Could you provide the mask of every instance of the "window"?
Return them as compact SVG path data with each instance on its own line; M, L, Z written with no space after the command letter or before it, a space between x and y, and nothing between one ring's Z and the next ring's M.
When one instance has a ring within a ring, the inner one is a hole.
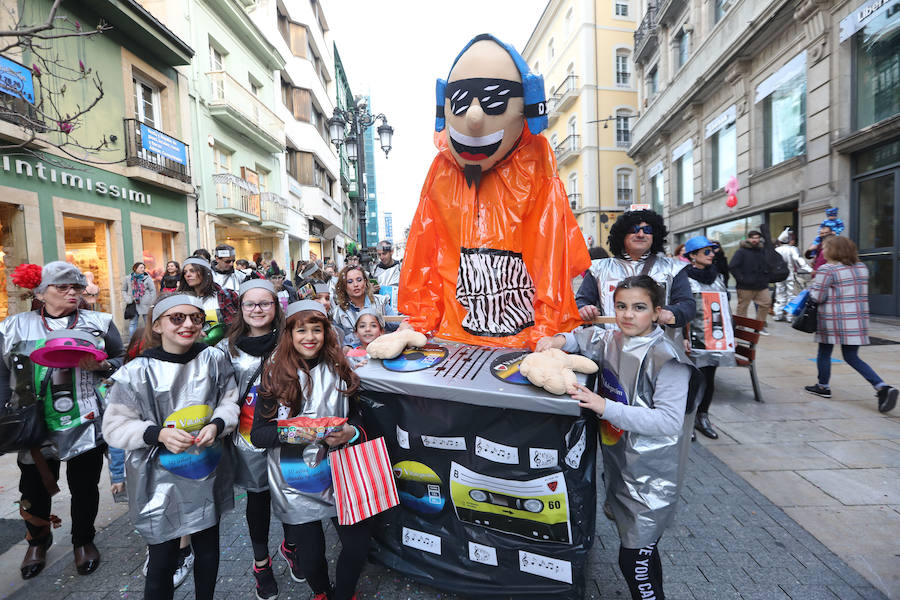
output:
M622 147L626 148L630 146L631 142L630 129L630 123L631 115L630 111L624 110L618 110L616 113L616 143L617 147Z
M629 3L625 0L616 0L615 5L615 16L620 17L629 17Z
M661 215L663 214L664 198L664 171L661 171L650 179L651 199L651 209L655 212Z
M685 30L683 28L676 38L675 51L675 60L676 68L680 68L685 65L690 55L690 32Z
M895 10L896 4L883 13L884 18L875 17L861 30L855 34L855 126L860 129L900 113L900 25L900 11ZM895 11L889 17L890 11Z
M616 78L616 85L622 87L631 87L631 71L630 62L631 64L630 53L626 50L617 50L616 55L616 62L615 66Z
M629 169L619 169L616 171L617 203L618 206L629 206L633 201L632 171Z
M730 6L730 0L715 0L714 9L714 22L717 23L724 17L728 10Z
M648 73L647 78L647 96L651 99L657 95L659 88L658 67L654 66Z
M576 117L572 116L568 122L567 136L573 136L577 134L577 124Z
M805 134L806 116L805 111L806 89L805 65L800 73L781 84L763 100L764 152L764 167L770 167L793 157L805 154Z
M159 89L143 80L135 77L132 78L133 87L133 96L135 111L134 118L140 122L154 128L158 128L161 125L160 120L160 110Z
M256 165L256 170L258 177L258 188L261 193L268 191L269 187L268 185L270 172L259 165Z
M578 193L578 174L573 172L569 175L566 189L570 205L572 210L577 210L580 206L580 196Z
M224 58L221 52L217 49L210 43L209 49L210 63L210 71L224 71Z
M558 135L555 133L553 133L550 138L551 147L555 149L558 145Z
M548 43L547 52L547 61L549 65L552 61L555 55L554 45L554 41L552 37Z
M231 173L232 153L219 146L214 146L213 150L214 156L214 173Z
M694 177L692 151L691 149L676 160L675 164L676 180L676 193L677 205L680 206L693 201L693 183Z
M284 41L294 56L302 58L307 58L307 42L308 32L307 28L303 25L291 21L279 6L277 10L278 29Z
M262 85L257 83L251 79L249 83L252 94L257 97L262 93Z
M710 145L712 170L711 175L712 183L711 190L717 190L723 187L730 177L736 175L736 124L732 122L712 135Z

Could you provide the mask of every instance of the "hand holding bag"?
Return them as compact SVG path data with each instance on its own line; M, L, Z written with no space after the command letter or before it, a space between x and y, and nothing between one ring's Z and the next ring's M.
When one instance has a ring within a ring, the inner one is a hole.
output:
M799 312L793 319L791 327L797 330L808 333L815 333L817 330L817 324L818 304L812 300L808 295L806 300Z
M384 438L380 437L372 440L335 451L329 455L338 520L341 525L352 525L389 509L399 504L399 498Z

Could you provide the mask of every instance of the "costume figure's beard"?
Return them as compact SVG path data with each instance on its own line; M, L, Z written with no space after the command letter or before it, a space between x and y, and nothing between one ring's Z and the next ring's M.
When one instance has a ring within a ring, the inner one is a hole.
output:
M481 166L476 164L466 164L463 169L466 182L468 187L472 187L474 182L476 189L480 183L483 171Z

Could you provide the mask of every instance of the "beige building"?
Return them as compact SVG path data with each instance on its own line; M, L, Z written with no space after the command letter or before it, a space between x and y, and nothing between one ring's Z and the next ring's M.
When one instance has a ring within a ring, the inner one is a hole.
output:
M544 133L555 149L561 178L565 184L570 203L588 246L605 246L609 227L622 210L634 202L638 191L638 181L634 164L627 151L631 141L631 126L638 108L632 58L633 33L637 22L634 2L630 0L550 0L525 47L523 55L533 70L543 75L548 99L549 127Z
M870 308L874 314L900 315L900 224L900 3L881 0L663 0L658 4L641 4L640 25L633 36L641 112L633 127L630 153L637 163L643 201L666 213L672 246L698 233L721 241L730 255L748 231L766 222L774 236L790 225L798 232L801 249L807 247L815 237L826 208L837 207L847 227L845 233L859 245L861 258L870 270ZM738 186L736 206L727 207L725 185L734 178Z

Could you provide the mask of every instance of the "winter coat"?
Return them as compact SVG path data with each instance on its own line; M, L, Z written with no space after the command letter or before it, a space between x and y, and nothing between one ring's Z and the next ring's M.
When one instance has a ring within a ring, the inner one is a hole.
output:
M743 240L729 263L729 274L736 279L736 289L755 290L762 290L768 288L770 280L769 271L763 246L754 247L748 240Z
M852 266L840 264L826 263L819 268L810 287L810 299L818 303L818 324L814 341L821 343L852 345L865 345L869 344L868 329L869 318L868 297L868 285L869 273L867 268L863 263L859 262Z
M155 300L157 294L154 279L148 274L144 272L143 282L146 290L140 300L136 302L137 315L146 315L149 311ZM123 300L126 305L135 301L133 294L134 292L131 275L131 273L125 277L123 288Z

